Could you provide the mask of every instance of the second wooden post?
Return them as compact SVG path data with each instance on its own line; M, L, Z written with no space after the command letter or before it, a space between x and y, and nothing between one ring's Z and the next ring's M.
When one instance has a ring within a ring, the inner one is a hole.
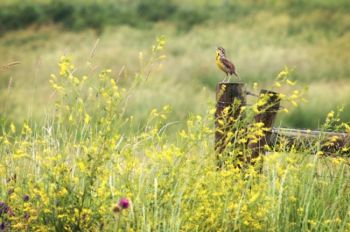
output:
M278 93L272 91L266 90L261 90L259 96L258 104L257 109L259 112L254 118L255 123L263 123L263 127L265 131L264 135L259 137L257 141L249 141L248 146L252 151L249 161L250 163L254 163L254 159L265 153L265 146L270 139L271 135L271 129L272 127L278 112L280 108L280 103L281 99Z

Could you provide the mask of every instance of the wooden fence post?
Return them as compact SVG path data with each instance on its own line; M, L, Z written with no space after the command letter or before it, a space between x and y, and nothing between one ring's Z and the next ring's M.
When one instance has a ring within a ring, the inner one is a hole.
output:
M218 154L218 155L222 154L226 147L228 142L226 138L227 138L227 132L230 131L234 132L233 127L234 123L234 119L240 118L241 107L245 105L246 101L244 89L244 83L229 83L219 82L216 88L216 97L217 105L216 103L215 122L215 128L216 126L215 135L215 150ZM227 109L224 111L225 107ZM221 166L221 164L218 165Z
M247 160L251 163L255 163L251 160L256 158L260 155L265 153L264 147L270 139L272 132L272 127L278 112L280 108L280 103L281 99L278 93L272 91L266 90L261 90L260 92L258 101L262 101L262 105L258 105L258 109L259 113L254 117L254 121L258 123L260 122L264 124L263 128L268 128L264 135L259 138L257 142L248 141L248 148L252 149L252 153L249 160Z

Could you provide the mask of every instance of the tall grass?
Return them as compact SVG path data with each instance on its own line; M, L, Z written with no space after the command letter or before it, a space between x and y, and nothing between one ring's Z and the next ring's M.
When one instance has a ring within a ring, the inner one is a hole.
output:
M243 157L248 157L251 152L245 145L247 140L257 139L265 130L261 124L245 125L249 131L240 130L235 136L232 132L226 143L228 147L220 161L225 164L222 169L217 169L217 159L213 146L213 106L208 105L206 114L193 115L187 119L185 128L174 132L167 131L172 122L169 118L173 113L170 106L150 110L145 123L141 125L125 112L130 105L129 99L148 81L156 77L148 71L159 65L163 58L164 39L160 38L144 61L144 65L131 77L127 88L123 88L109 69L88 75L81 73L68 57L62 57L59 63L60 72L50 77L50 84L56 94L54 112L48 117L43 126L38 126L34 123L24 123L21 127L10 123L2 129L0 158L4 161L0 163L0 230L26 231L350 231L350 219L349 171L346 157L328 159L320 149L319 144L309 145L297 152L289 149L288 154L286 144L278 144L287 151L280 153L272 151L264 159L262 172L259 161L242 169L237 168ZM246 108L247 115L251 117L258 108L256 104ZM279 76L281 82L290 76L285 70ZM339 122L332 114L328 118L327 123ZM294 102L298 97L292 95L284 97ZM229 142L234 137L237 142L235 146ZM117 204L120 199L130 204ZM242 124L237 122L236 128ZM135 130L135 124L140 126Z
M101 66L111 67L114 76L121 75L122 86L130 80L127 75L137 70L139 66L139 50L147 55L147 48L155 36L161 32L169 39L169 46L166 51L167 58L160 70L153 74L157 77L148 81L144 86L140 87L132 99L131 113L140 120L146 120L148 109L168 104L172 105L175 113L171 119L183 121L190 113L200 113L205 111L205 103L214 100L214 92L216 83L223 79L223 75L216 67L214 61L214 50L216 45L224 46L242 78L250 87L253 82L258 82L261 88L270 89L274 78L285 65L294 69L294 77L300 83L310 87L307 99L309 103L300 106L282 118L282 124L295 127L317 128L328 112L347 102L348 94L347 90L349 71L348 47L349 33L339 36L325 38L325 31L316 29L308 30L292 35L288 35L288 24L296 20L283 13L274 15L263 11L252 17L243 19L238 23L212 24L197 26L185 33L179 33L174 25L166 23L158 23L148 30L142 30L129 27L110 28L98 38L92 31L85 31L78 33L66 32L54 27L49 27L38 30L27 30L9 33L0 39L0 49L3 59L2 64L20 60L21 64L10 69L0 71L0 105L5 118L20 123L29 116L38 121L42 120L47 110L53 106L53 97L48 81L50 75L57 65L57 57L67 53L73 54L76 59L79 70L86 70L86 73L94 73L101 70ZM345 104L344 119L348 121L349 109ZM90 55L95 43L99 38L99 42L92 57Z

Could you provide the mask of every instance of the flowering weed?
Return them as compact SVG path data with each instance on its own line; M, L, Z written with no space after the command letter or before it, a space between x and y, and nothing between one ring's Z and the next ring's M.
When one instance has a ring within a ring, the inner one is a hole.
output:
M147 121L141 124L126 114L128 99L132 95L133 87L144 83L165 56L161 54L166 41L161 37L153 47L149 63L140 55L141 68L128 89L121 87L110 69L103 71L97 76L78 76L70 57L62 57L59 63L59 74L51 76L50 84L56 93L56 111L46 124L40 127L26 121L20 129L11 124L1 134L0 159L0 231L237 231L350 231L350 193L349 171L345 158L328 158L321 155L320 142L297 150L293 145L281 142L278 146L279 152L270 149L263 162L263 168L256 168L253 164L240 170L242 160L234 157L248 156L250 152L247 146L247 141L254 141L266 133L265 125L247 123L259 109L260 102L245 108L247 122L236 121L236 132L229 135L228 145L222 158L223 167L219 170L213 143L214 128L213 110L209 109L206 115L190 115L185 127L173 135L167 133L168 115L172 114L170 106L151 110ZM284 83L293 86L294 82L287 77L290 70L286 69L278 75L275 87L279 88ZM301 97L301 92L294 92L289 96L280 96L295 105ZM335 116L333 112L327 116L325 127L333 126ZM342 128L350 127L343 123Z

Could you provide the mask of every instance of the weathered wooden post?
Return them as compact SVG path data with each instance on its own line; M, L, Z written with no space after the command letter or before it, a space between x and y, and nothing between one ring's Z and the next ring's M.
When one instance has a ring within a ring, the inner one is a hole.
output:
M245 105L246 101L244 87L244 83L229 83L219 82L216 88L216 97L217 105L216 103L215 121L215 125L216 129L215 134L215 150L219 157L224 152L228 142L232 143L234 138L227 142L227 132L231 130L234 134L234 127L235 119L240 118L241 107ZM218 166L221 166L220 161Z
M272 127L278 112L280 108L280 103L281 99L278 93L272 91L266 90L261 90L259 95L258 104L258 110L259 112L254 118L255 123L264 123L263 127L268 129L266 130L263 136L259 137L257 142L249 141L248 148L252 149L252 153L249 162L254 163L252 160L256 158L261 154L265 154L265 149L264 147L268 142L272 133Z

